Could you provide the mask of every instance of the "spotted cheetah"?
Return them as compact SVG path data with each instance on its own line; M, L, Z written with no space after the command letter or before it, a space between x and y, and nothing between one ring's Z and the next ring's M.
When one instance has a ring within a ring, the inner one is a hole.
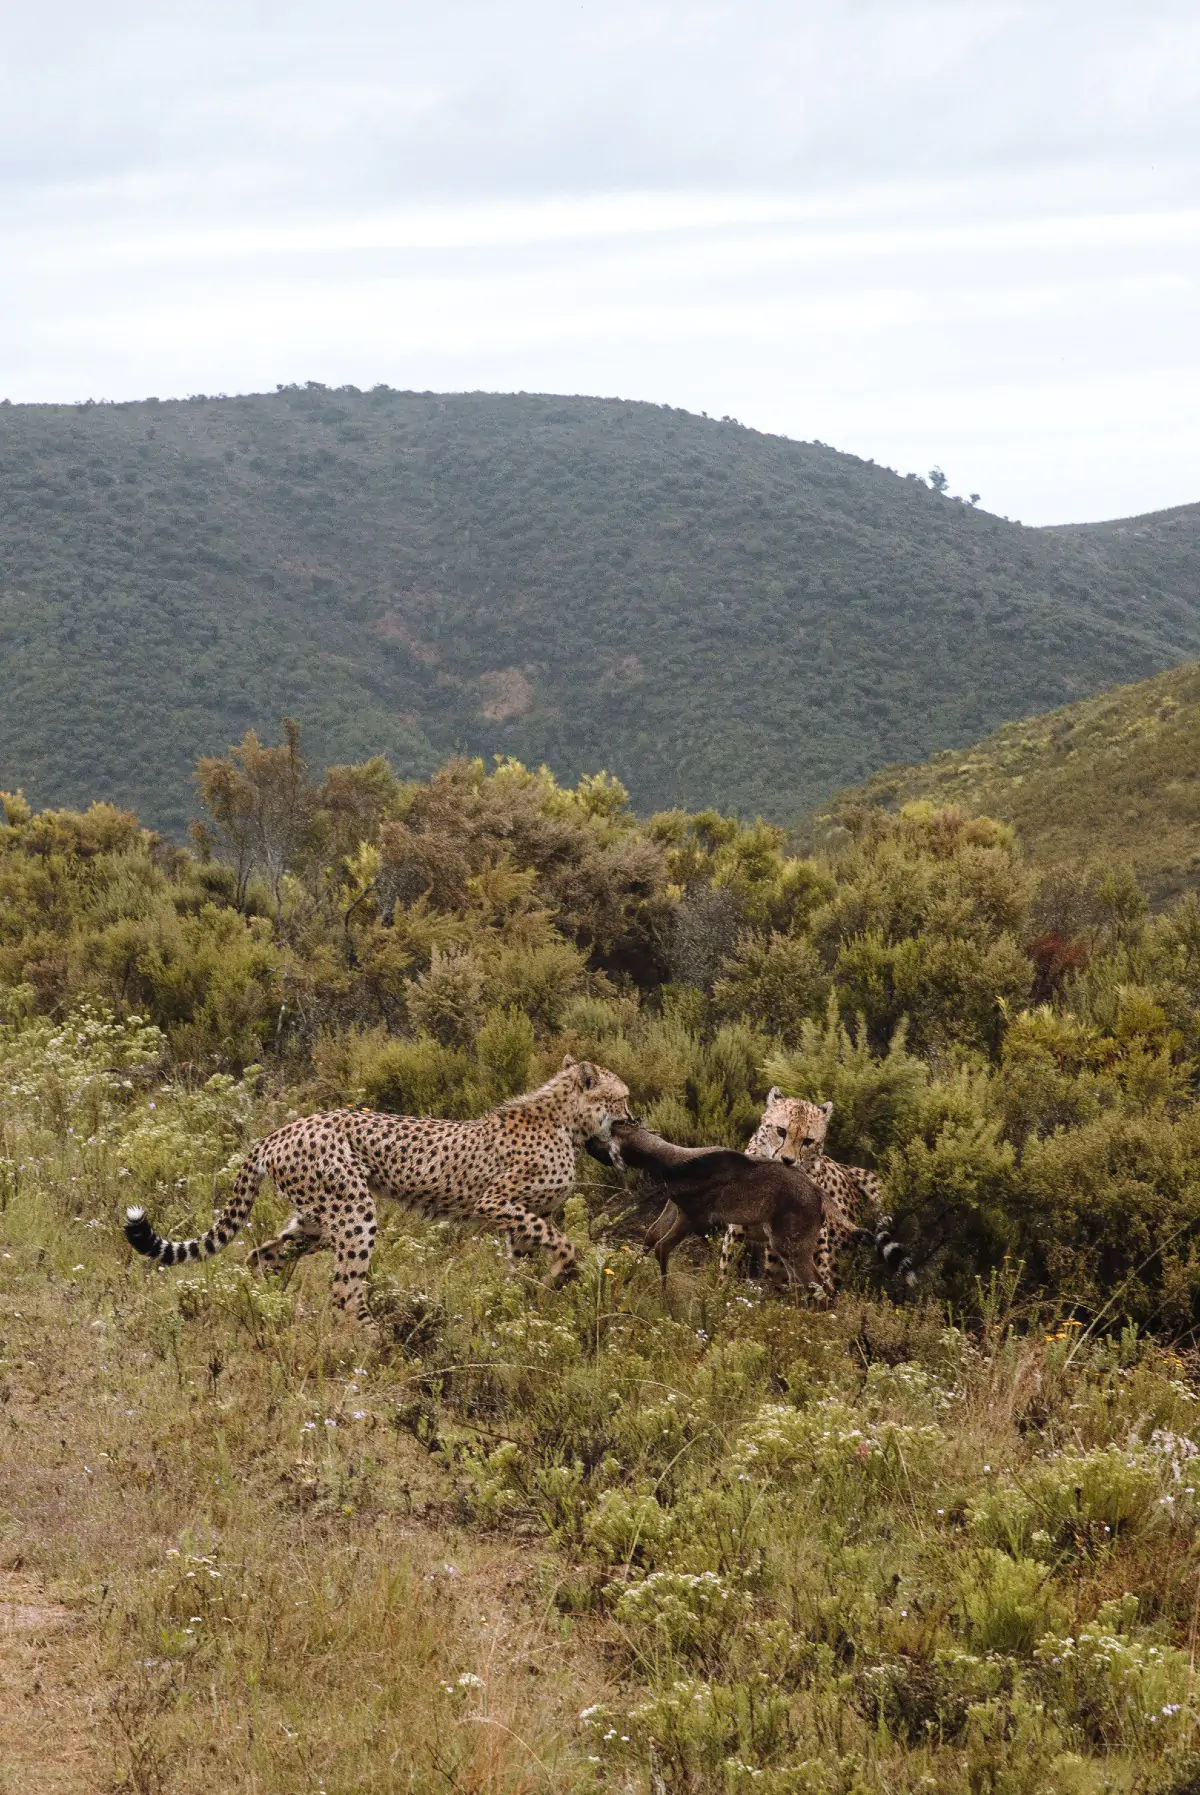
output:
M504 1230L519 1253L544 1247L552 1253L551 1279L560 1280L575 1272L575 1250L567 1237L545 1218L573 1191L577 1152L590 1136L606 1137L614 1120L630 1120L628 1087L611 1070L566 1056L561 1071L536 1090L509 1101L480 1118L466 1122L346 1110L311 1115L284 1125L258 1144L242 1162L229 1203L204 1236L186 1240L162 1240L141 1209L128 1209L124 1233L135 1250L165 1267L221 1252L247 1220L265 1176L296 1211L278 1236L249 1255L250 1265L270 1270L301 1254L328 1247L335 1252L333 1286L336 1302L356 1320L366 1320L366 1280L376 1232L375 1198L388 1197L440 1218L484 1221Z
M875 1246L889 1272L902 1277L911 1288L917 1281L910 1261L891 1232L891 1217L883 1212L885 1194L878 1176L864 1168L845 1166L826 1157L821 1151L833 1105L786 1098L777 1087L771 1088L759 1126L745 1151L753 1157L777 1157L790 1135L794 1144L798 1135L801 1152L798 1162L821 1191L825 1201L825 1221L816 1251L817 1276L828 1300L834 1295L834 1253L849 1242L866 1239ZM719 1276L724 1283L735 1248L746 1231L730 1226L723 1240ZM770 1248L766 1253L767 1273L777 1279L783 1270ZM859 1221L860 1205L864 1200L874 1218L874 1226L864 1230Z

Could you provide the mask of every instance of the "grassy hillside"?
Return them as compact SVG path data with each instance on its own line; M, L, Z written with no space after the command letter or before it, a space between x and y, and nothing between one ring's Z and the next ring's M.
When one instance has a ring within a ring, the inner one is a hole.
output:
M1027 721L1011 723L969 749L945 753L922 766L886 769L839 801L839 809L860 800L892 807L922 796L1013 822L1037 862L1128 863L1157 902L1200 883L1200 665L1194 663Z
M304 389L257 397L86 407L0 406L0 786L22 786L36 803L116 799L175 832L187 818L193 759L287 713L300 718L313 756L328 763L386 751L399 771L422 774L454 747L547 762L569 778L603 764L625 779L639 808L711 802L789 818L876 767L976 739L994 724L1200 655L1199 507L1103 528L1037 531L1011 525L856 458L663 408L600 400Z

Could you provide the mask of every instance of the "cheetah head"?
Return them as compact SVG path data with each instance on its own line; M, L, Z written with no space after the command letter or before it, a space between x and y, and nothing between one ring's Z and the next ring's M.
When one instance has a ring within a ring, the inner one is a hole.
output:
M572 1107L588 1135L607 1142L614 1121L635 1121L629 1106L630 1089L614 1072L589 1061L577 1061L568 1054L563 1061L562 1073L573 1075L570 1084Z
M790 1165L808 1163L819 1155L824 1142L833 1108L832 1102L818 1104L802 1099L786 1098L776 1086L769 1092L759 1131L765 1137L762 1146L772 1149L770 1156Z

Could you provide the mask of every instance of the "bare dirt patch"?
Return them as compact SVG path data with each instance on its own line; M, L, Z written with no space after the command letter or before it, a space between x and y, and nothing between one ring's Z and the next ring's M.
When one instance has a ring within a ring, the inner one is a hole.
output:
M491 721L503 721L528 714L533 709L534 697L532 677L536 667L511 667L486 671L475 682L484 695L479 707L482 716Z
M27 1795L85 1795L108 1787L94 1750L94 1717L99 1698L88 1687L84 1672L85 1657L72 1611L50 1599L37 1579L16 1571L0 1571L0 1789Z

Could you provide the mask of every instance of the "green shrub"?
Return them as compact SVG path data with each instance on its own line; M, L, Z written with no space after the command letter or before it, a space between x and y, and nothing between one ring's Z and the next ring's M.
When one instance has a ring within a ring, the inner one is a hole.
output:
M1129 1596L1104 1604L1096 1620L1081 1627L1076 1635L1047 1635L1035 1649L1040 1683L1046 1696L1088 1744L1156 1755L1180 1743L1192 1724L1185 1706L1190 1684L1187 1652L1131 1636L1137 1612L1137 1598Z
M713 989L713 1004L717 1015L750 1021L790 1048L798 1045L804 1023L824 1013L830 988L830 976L815 945L807 937L772 934L765 941L753 936L742 936Z
M671 1570L658 1570L621 1591L613 1607L614 1618L629 1633L641 1651L684 1662L691 1660L714 1671L727 1653L732 1636L749 1614L751 1603L747 1593L732 1588L712 1570L694 1574Z
M977 1652L1028 1655L1059 1613L1046 1565L1034 1559L1015 1557L994 1547L965 1562L960 1575L960 1595L969 1642Z
M635 1563L648 1567L654 1565L669 1548L674 1526L672 1516L650 1495L614 1489L605 1492L583 1518L583 1543L604 1563L614 1565Z
M1034 1463L1017 1482L1002 1481L972 1508L971 1524L981 1538L1012 1553L1052 1564L1065 1555L1092 1554L1115 1545L1123 1536L1155 1530L1166 1522L1164 1455L1111 1444L1087 1454L1063 1453Z
M405 993L407 1014L416 1028L428 1034L443 1047L465 1047L473 1040L483 1019L485 974L475 957L467 951L447 953L435 948L429 968L408 983Z

